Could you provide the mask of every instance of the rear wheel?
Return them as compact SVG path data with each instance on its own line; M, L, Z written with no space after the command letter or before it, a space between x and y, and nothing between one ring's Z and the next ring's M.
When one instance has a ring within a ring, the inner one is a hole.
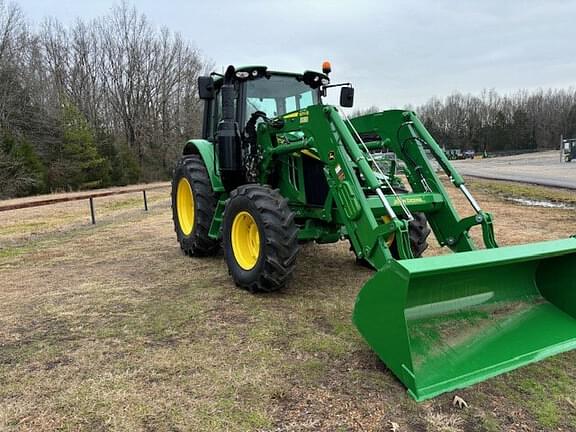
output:
M210 238L208 234L217 203L217 199L212 189L208 173L201 157L197 155L189 155L183 157L178 163L175 169L172 182L172 205L174 225L178 241L184 253L190 256L203 256L215 254L219 247L219 242Z
M271 292L284 287L289 280L293 272L298 251L298 230L294 220L294 215L288 206L287 202L278 191L262 185L248 184L239 187L232 191L224 211L223 220L223 245L225 257L230 273L237 286L254 292L259 291Z

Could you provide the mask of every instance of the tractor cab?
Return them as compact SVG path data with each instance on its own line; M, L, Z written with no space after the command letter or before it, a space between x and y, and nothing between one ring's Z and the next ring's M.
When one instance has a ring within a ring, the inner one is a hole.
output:
M324 61L323 72L306 71L302 74L272 71L263 66L228 67L224 75L213 73L209 76L199 78L198 82L200 98L204 101L203 139L212 142L215 146L222 182L226 190L231 190L249 180L255 180L260 154L257 143L257 128L259 123L266 122L274 124L281 128L284 120L290 112L300 112L306 108L320 104L329 87L343 87L341 93L341 106L351 107L353 102L353 89L349 83L339 84L331 84L328 76L331 70L330 64Z
M267 118L274 118L293 111L297 111L319 103L320 97L318 90L312 88L301 80L291 75L272 74L269 78L249 81L245 85L245 91L244 120L247 120L257 112L263 112Z
M218 131L218 125L222 120L222 88L226 80L233 89L232 95L234 102L233 119L238 125L240 132L244 131L249 121L257 112L255 123L259 123L265 119L271 119L321 103L322 87L330 82L326 73L307 71L302 74L270 71L264 66L245 66L234 70L227 79L225 75L214 73L206 77L199 77L199 89L200 97L204 102L203 138L214 142Z

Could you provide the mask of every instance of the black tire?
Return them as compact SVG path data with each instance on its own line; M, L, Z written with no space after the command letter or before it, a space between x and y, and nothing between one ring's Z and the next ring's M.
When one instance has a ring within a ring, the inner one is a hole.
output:
M413 220L409 222L408 228L412 253L415 259L421 257L424 252L428 247L427 239L430 235L431 231L428 225L426 215L423 213L413 213ZM394 239L390 246L390 252L395 259L400 259L400 257L397 246L396 240ZM356 258L356 263L364 267L373 268L364 258ZM395 192L401 194L409 191L402 187L395 187ZM392 193L388 189L387 193Z
M255 184L241 185L230 193L230 197L226 204L223 217L223 246L225 258L231 275L236 285L252 292L271 292L283 288L289 280L294 270L299 249L298 242L298 229L295 223L294 214L290 209L287 201L278 191L266 186ZM242 267L237 260L233 249L232 232L233 223L241 212L245 212L250 215L258 230L259 240L259 249L253 267L246 269Z
M426 215L423 213L413 213L413 220L409 222L408 228L412 253L415 259L421 257L424 252L428 247L427 239L431 232L431 231L428 225ZM399 259L399 253L398 253L396 241L394 241L390 247L391 252L395 259Z
M174 171L172 182L172 209L174 226L178 241L183 252L189 256L207 256L214 255L219 249L219 242L210 238L208 234L217 203L217 197L212 189L208 173L203 161L199 155L188 155L181 158ZM182 227L179 219L177 193L181 179L186 179L190 185L193 197L193 222L191 232Z
M411 213L414 219L409 222L408 228L412 253L415 258L419 258L428 247L427 239L431 232L431 231L428 225L426 215L423 213ZM395 240L390 247L391 252L394 258L399 259L399 254ZM400 194L404 193L408 193L408 190L403 187L395 187L395 192Z

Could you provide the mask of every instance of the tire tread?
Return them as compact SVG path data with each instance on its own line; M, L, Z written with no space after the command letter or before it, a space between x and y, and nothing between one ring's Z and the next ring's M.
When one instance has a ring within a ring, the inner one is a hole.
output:
M235 278L236 285L254 292L269 292L276 291L284 287L292 276L295 267L297 255L299 251L298 238L298 229L295 223L294 213L290 210L287 200L280 194L279 190L263 185L255 184L248 184L240 186L232 191L228 202L243 196L249 199L255 206L261 218L266 240L264 251L264 262L257 278L249 283L244 283ZM226 234L224 234L224 248L230 248ZM224 211L223 219L230 217L227 213L228 204ZM236 263L228 263L229 267ZM234 272L231 273L234 279Z

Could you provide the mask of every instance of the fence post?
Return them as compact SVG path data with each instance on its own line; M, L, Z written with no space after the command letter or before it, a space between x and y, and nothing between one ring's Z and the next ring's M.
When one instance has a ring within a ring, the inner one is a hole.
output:
M144 206L144 210L147 211L148 211L147 198L146 194L146 190L142 190L143 194Z
M91 216L91 220L92 224L94 224L96 223L95 218L94 206L93 202L93 198L91 195L89 198L90 208Z

